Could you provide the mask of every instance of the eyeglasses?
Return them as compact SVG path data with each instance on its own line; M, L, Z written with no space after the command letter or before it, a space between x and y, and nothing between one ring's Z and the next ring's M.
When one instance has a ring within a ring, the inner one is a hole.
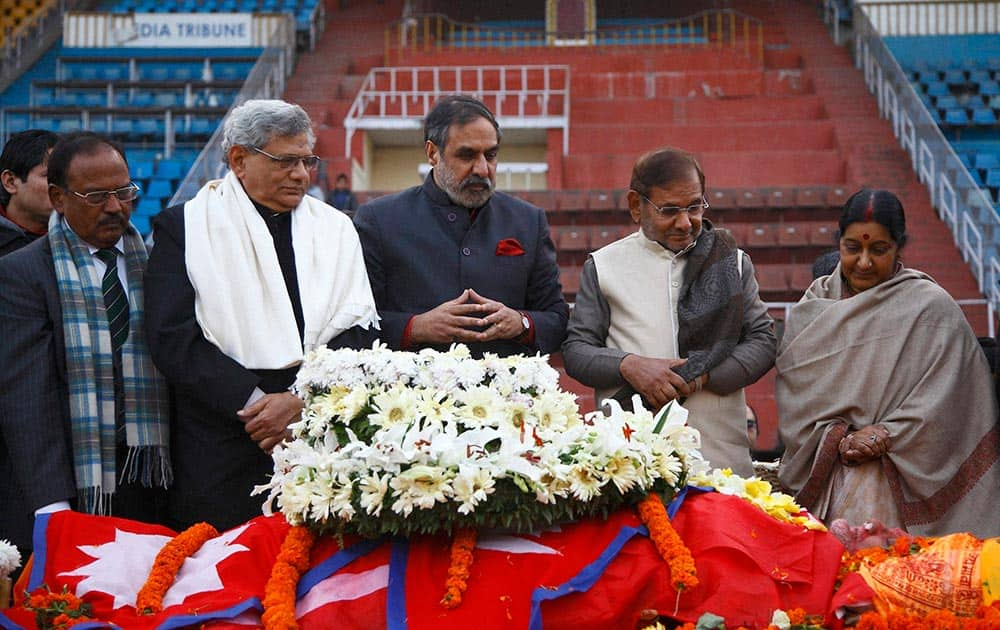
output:
M701 202L686 207L674 206L658 206L655 204L644 195L640 193L644 200L650 204L661 216L669 217L673 217L682 212L686 212L691 216L700 216L704 211L710 207L708 202L703 196Z
M113 190L93 191L85 194L67 189L67 191L83 199L86 204L93 206L102 206L107 203L111 195L114 195L118 201L124 203L133 201L137 198L140 188L138 184L131 182L126 186Z
M316 168L320 161L320 157L314 155L304 156L276 156L256 147L249 147L253 150L269 158L276 163L283 170L289 170L297 166L301 162L306 170L312 170Z

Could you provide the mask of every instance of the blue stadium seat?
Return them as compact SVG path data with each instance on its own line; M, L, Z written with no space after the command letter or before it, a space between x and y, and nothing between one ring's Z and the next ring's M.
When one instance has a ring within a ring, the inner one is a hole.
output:
M148 217L154 216L162 210L162 203L161 199L141 196L138 201L134 209L133 218L137 215Z
M986 186L993 187L1000 187L1000 168L994 168L987 171L985 182Z
M991 108L979 107L972 110L972 120L973 124L978 125L991 126L997 124L997 116Z
M133 136L135 124L133 120L128 118L117 117L113 120L111 132L116 136L122 138L129 139Z
M130 218L133 225L140 234L144 236L148 235L151 229L150 225L149 216L145 215L140 215L134 212Z
M950 94L947 84L941 81L935 81L928 84L927 85L926 93L932 96L944 96Z
M181 179L183 176L183 166L180 161L169 159L163 159L158 162L156 166L155 175L159 178L175 180Z
M994 168L1000 168L1000 156L994 153L980 152L975 155L974 162L974 168L983 170Z
M107 94L90 92L81 94L78 102L81 107L89 108L96 107L104 107L107 103Z
M82 125L81 120L76 117L71 118L64 118L59 121L56 130L59 133L67 133L82 130Z
M990 97L1000 95L1000 84L996 81L979 82L979 94L982 96L986 96Z
M975 83L979 83L991 80L991 76L988 70L982 69L975 69L970 71L969 76L969 82Z
M978 170L973 169L969 171L970 176L977 187L982 188L985 186Z
M142 77L143 80L152 81L166 81L170 79L170 67L163 65L156 65L152 66L144 66L141 71Z
M940 96L935 99L935 105L940 109L945 110L959 107L958 99L954 96L949 94L944 96Z
M152 161L144 160L130 160L130 168L132 179L146 180L150 178L154 175L154 164Z
M117 81L127 78L127 71L118 65L110 65L104 64L97 67L97 78L100 80Z
M964 85L967 81L965 72L961 70L949 70L944 73L944 82L950 86L957 85Z
M143 199L168 199L173 196L174 188L170 180L155 178L150 180L147 188L143 193Z
M180 104L178 94L172 91L156 91L153 96L153 106L158 107L174 107Z
M136 123L134 132L140 137L145 140L149 140L163 136L164 131L162 119L156 118L140 118Z
M964 108L954 108L945 110L943 120L946 125L960 126L969 124L969 118L967 112Z
M108 134L108 124L107 117L103 115L91 115L90 117L88 129L96 133L104 134Z
M154 103L153 93L146 91L136 91L133 96L131 101L131 105L137 107L152 107Z
M957 155L961 162L968 170L972 170L974 167L972 158L969 153L963 152L957 152Z

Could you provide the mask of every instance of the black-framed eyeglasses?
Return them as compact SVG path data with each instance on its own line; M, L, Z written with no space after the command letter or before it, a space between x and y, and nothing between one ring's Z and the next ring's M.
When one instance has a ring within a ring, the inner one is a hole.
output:
M675 216L681 212L686 212L691 216L699 216L711 206L703 195L701 202L684 207L676 206L658 206L650 200L645 195L640 193L644 200L652 206L661 216L670 217Z
M249 147L254 151L263 155L269 158L279 166L283 170L289 170L295 167L301 162L304 167L308 170L314 170L319 164L321 158L315 155L301 156L276 156L256 147Z
M114 195L118 201L124 203L134 201L137 197L140 191L139 185L131 181L128 185L114 190L93 191L88 193L80 193L66 188L65 190L84 200L85 203L92 206L102 206L106 204L111 196Z

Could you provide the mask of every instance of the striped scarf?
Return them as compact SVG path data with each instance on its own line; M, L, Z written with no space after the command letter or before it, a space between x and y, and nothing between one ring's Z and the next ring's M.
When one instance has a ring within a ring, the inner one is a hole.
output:
M109 514L116 485L115 393L112 343L101 287L101 279L87 244L68 227L59 215L54 214L48 234L51 246L61 305L69 392L69 409L75 474L80 510L90 513ZM137 480L145 487L168 487L172 480L169 453L169 407L167 384L152 364L146 344L143 309L143 275L147 259L145 247L137 231L130 225L123 238L130 312L130 333L121 350L124 414L128 455L123 465L122 480L133 482Z

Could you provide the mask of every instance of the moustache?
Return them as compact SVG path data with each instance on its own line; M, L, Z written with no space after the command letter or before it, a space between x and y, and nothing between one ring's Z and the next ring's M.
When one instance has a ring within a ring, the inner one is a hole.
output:
M485 186L488 190L492 190L492 182L487 178L474 175L470 175L463 180L460 187L463 189L473 186Z
M118 215L113 215L106 218L104 218L98 221L98 226L123 226L127 224L127 220L124 216Z

